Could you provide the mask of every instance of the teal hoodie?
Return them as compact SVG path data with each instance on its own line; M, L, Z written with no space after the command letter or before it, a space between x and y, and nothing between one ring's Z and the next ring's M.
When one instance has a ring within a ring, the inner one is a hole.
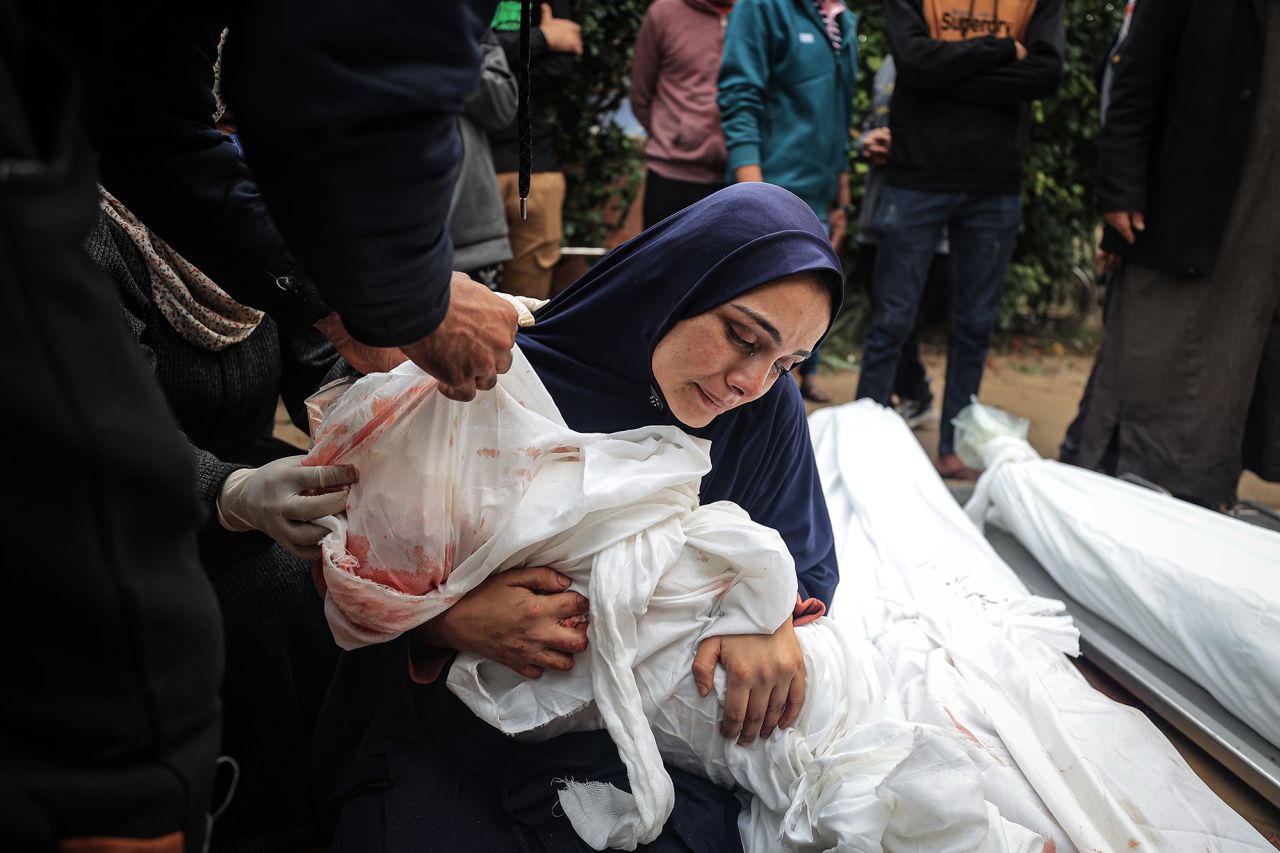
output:
M810 0L738 0L729 16L720 71L718 101L728 154L728 181L734 181L734 170L742 165L760 164L765 181L787 188L805 201L824 223L836 198L837 173L848 170L852 105L856 75L856 15L847 11L841 14L842 48L838 56L832 49L824 24Z

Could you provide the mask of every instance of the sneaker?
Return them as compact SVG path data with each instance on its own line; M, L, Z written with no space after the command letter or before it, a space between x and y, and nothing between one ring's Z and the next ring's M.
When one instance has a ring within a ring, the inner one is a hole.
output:
M910 428L914 430L936 422L939 416L932 406L933 401L931 397L923 400L902 399L893 407L896 412L902 416Z

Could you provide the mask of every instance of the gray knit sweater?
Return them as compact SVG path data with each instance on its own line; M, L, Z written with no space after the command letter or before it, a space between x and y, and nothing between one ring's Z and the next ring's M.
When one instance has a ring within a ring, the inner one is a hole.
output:
M107 273L118 289L126 325L152 365L166 399L197 457L197 491L211 514L201 534L201 549L207 568L230 548L232 538L238 540L238 551L251 544L240 537L222 536L214 515L214 503L222 484L233 469L261 464L297 451L272 436L277 397L282 397L294 423L306 431L304 399L327 380L351 371L325 338L313 329L284 335L268 315L249 338L215 353L190 344L170 326L152 300L149 274L143 257L120 227L102 215L85 244L90 257Z

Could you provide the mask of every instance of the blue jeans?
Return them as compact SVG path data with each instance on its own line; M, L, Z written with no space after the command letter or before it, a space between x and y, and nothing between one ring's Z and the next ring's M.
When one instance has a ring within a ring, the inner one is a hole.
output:
M931 263L944 225L949 228L951 265L947 364L939 447L940 455L954 452L954 416L978 393L997 308L1021 217L1020 196L971 192L922 191L886 185L874 220L879 242L872 278L873 312L871 328L866 339L857 396L889 405L902 348L912 333Z

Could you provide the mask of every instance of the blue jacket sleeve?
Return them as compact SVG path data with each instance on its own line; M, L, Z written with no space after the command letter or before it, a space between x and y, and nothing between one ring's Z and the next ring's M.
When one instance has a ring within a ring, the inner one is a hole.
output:
M355 337L369 344L389 346L411 343L433 332L447 312L452 256L446 221L461 147L454 121L479 81L481 57L479 43L496 3L459 0L372 0L356 5L330 0L259 0L239 6L224 53L223 89L237 117L247 157L275 221L294 254Z
M718 81L718 102L728 155L727 167L730 174L741 166L761 163L761 147L770 74L769 44L777 22L771 21L767 4L761 0L739 0L728 20Z

